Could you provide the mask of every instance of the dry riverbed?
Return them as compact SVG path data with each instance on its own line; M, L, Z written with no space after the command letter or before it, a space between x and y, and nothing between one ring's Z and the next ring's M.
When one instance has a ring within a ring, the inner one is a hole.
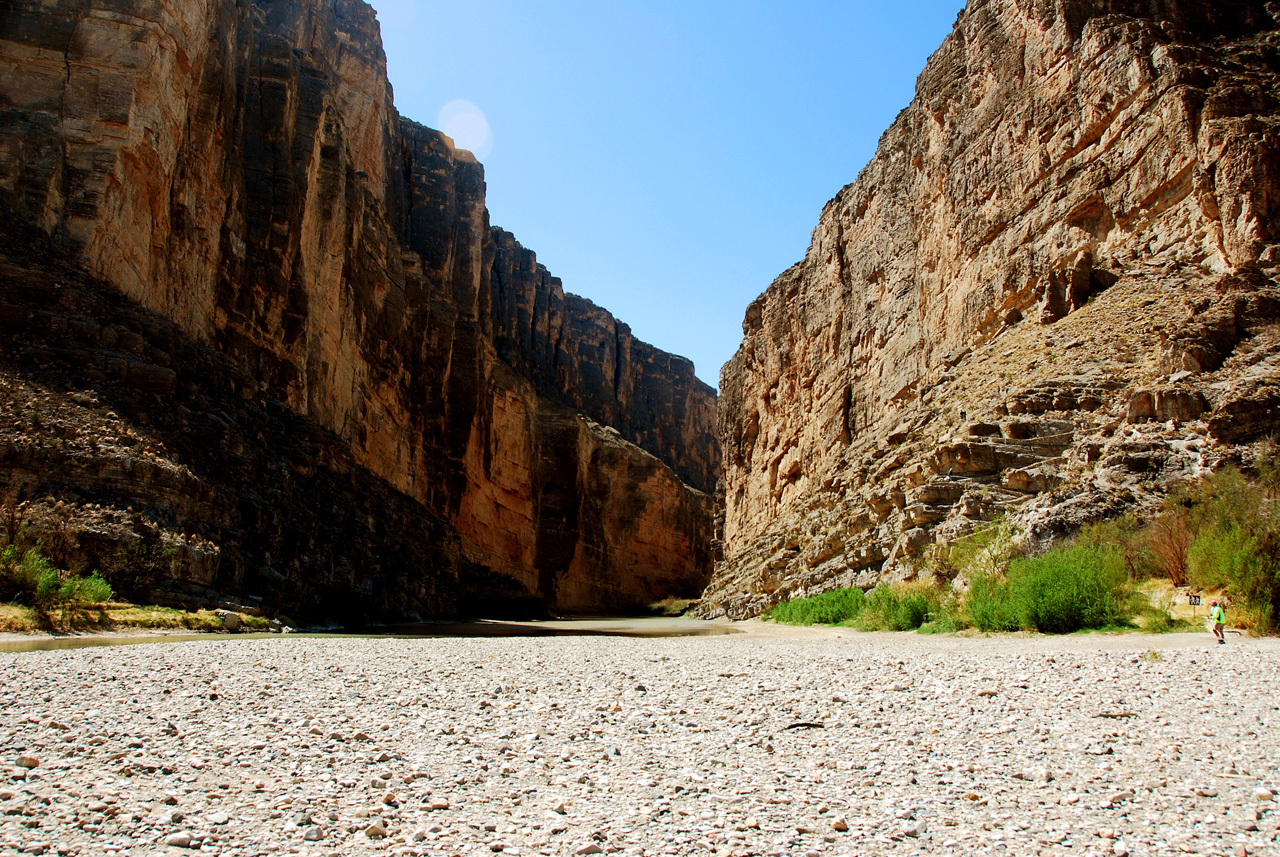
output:
M0 655L0 853L298 855L403 854L975 854L1276 854L1280 703L1280 642L1237 638L1217 647L1204 635L984 639L819 631L792 633L747 622L745 634L678 638L223 639Z

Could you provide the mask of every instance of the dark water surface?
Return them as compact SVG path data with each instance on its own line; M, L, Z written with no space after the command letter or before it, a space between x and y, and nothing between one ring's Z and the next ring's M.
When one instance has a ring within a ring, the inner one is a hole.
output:
M180 633L152 635L117 634L100 636L35 636L16 639L0 640L0 652L25 652L109 646L217 640L246 640L307 638L326 639L361 638L412 639L459 637L477 637L609 636L650 638L727 635L741 632L729 623L682 618L652 617L648 618L591 618L533 621L507 621L483 620L372 627L360 633L334 632L191 634Z

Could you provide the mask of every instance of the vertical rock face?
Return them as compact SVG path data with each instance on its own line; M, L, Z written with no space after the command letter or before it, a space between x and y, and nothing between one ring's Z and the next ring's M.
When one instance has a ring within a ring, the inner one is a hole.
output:
M219 0L32 3L8 3L0 14L0 197L13 216L36 225L85 269L248 373L253 395L278 402L339 439L359 465L448 524L465 563L494 572L555 609L614 609L701 584L710 566L711 490L718 468L714 392L694 379L691 364L637 341L610 314L568 294L508 235L489 226L482 166L439 133L400 118L394 109L373 9L356 0L242 3Z
M697 380L690 360L663 352L633 337L628 326L588 300L563 292L561 285L510 233L494 228L496 254L491 282L495 341L499 357L533 381L541 393L561 401L618 430L628 440L669 462L685 482L708 494L714 490L720 467L718 441L714 431L715 390Z
M1153 443L1171 463L1161 485L1205 466L1208 452L1188 454L1218 418L1257 407L1237 405L1242 367L1229 362L1239 342L1266 343L1280 242L1274 219L1280 204L1280 135L1276 124L1280 45L1273 3L1188 0L1143 4L1086 0L972 0L919 78L915 98L885 133L873 161L823 211L807 255L746 309L743 345L722 371L719 425L725 458L725 559L706 595L705 612L748 616L787 596L918 573L922 550L997 514L1012 512L1045 525L1067 494L1100 514L1135 504L1113 495L1127 477L1071 468L1123 453L1117 443ZM1188 424L1163 439L1116 432L1139 389L1162 384L1168 412ZM1190 317L1205 313L1229 320L1210 331L1197 332Z

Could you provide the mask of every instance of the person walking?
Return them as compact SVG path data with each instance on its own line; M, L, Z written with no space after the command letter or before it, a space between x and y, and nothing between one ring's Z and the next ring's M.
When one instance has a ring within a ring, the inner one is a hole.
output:
M1225 612L1222 606L1216 600L1211 603L1210 618L1213 624L1213 633L1219 644L1225 644Z

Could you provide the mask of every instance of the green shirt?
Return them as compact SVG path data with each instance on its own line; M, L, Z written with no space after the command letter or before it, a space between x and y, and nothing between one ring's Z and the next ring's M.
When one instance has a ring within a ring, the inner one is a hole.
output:
M1210 615L1215 624L1225 624L1225 614L1221 606L1215 606L1211 608Z

